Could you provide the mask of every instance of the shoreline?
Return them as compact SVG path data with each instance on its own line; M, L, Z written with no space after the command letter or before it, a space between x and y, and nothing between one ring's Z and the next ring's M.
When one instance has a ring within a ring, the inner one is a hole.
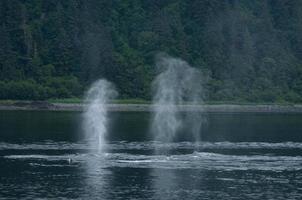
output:
M195 111L209 113L213 112L230 113L243 112L250 113L254 112L255 113L302 113L302 104L292 105L268 105L264 104L260 105L243 105L229 104L225 104L213 105L205 104L203 105L184 105L174 106L180 111ZM69 103L59 103L37 102L18 102L10 104L0 104L0 110L22 111L83 111L85 107L85 104ZM107 104L108 112L151 112L154 110L155 106L148 104ZM173 108L173 106L169 108Z

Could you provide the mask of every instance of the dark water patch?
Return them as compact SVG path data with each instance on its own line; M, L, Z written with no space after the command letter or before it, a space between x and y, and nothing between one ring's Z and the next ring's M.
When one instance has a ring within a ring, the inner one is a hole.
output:
M170 143L154 142L148 135L148 122L150 115L146 113L115 113L111 115L113 120L104 153L98 153L94 150L80 137L81 131L79 124L81 117L80 113L24 112L4 112L0 111L0 199L36 199L41 198L92 199L298 199L302 199L302 142L301 138L302 128L302 115L266 114L208 114L208 123L201 132L202 141L194 142L184 139Z

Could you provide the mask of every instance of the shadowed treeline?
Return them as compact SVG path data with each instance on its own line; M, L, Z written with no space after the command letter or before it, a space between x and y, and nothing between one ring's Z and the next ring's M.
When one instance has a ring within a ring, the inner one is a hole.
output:
M0 99L38 99L80 97L89 84L99 78L105 78L115 84L122 98L134 98L151 99L151 83L157 73L154 62L154 56L161 51L187 61L190 65L200 69L207 80L203 88L208 95L207 99L211 101L292 102L302 102L302 2L298 0L223 0L154 0L150 1L136 0L55 0L51 1L37 0L1 0L0 5Z

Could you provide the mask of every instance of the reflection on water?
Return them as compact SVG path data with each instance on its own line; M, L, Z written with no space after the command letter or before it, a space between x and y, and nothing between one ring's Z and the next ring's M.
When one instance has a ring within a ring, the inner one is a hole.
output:
M108 181L108 176L110 176L110 172L106 170L103 169L103 164L105 160L105 159L104 155L100 154L82 154L84 155L79 155L73 158L73 164L78 165L80 164L76 162L78 162L82 163L84 180L83 181L84 187L83 185L84 191L81 193L80 198L87 199L92 197L90 196L100 196L105 199L107 199L107 195L106 190L108 190L110 186L110 184Z
M240 114L232 115L220 114L210 115L208 126L202 136L204 141L195 143L186 140L173 143L163 143L150 141L144 131L148 129L147 123L149 115L143 113L115 114L114 119L118 127L111 127L112 135L103 154L95 153L87 143L76 136L76 126L78 118L77 113L42 113L34 112L14 113L0 112L0 198L30 199L35 198L109 199L282 199L302 199L302 132L301 115L265 115L258 114L252 115ZM40 124L34 124L35 119Z

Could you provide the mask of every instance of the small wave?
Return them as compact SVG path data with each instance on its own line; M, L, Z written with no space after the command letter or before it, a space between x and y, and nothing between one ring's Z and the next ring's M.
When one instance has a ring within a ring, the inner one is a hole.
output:
M40 154L36 154L34 155L9 155L3 156L4 158L9 159L32 159L49 160L67 160L72 157L75 157L72 155L46 155Z
M290 142L275 143L261 142L183 142L171 143L149 142L127 142L129 143L123 142L124 143L116 142L108 144L108 148L114 150L146 150L163 149L176 150L197 149L201 149L199 150L206 149L298 149L302 150L302 143Z
M58 142L54 142L46 141L48 142L32 143L28 144L28 143L21 144L7 143L0 143L0 150L65 150L80 149L84 148L84 149L88 148L82 143L76 143Z
M39 160L54 161L66 161L71 157L74 163L93 163L97 162L97 164L104 168L113 167L124 167L147 168L154 168L189 169L222 170L221 171L243 170L286 171L302 170L302 156L285 156L263 155L231 155L207 152L197 152L197 151L191 154L169 155L139 155L124 153L108 153L103 156L96 156L93 154L79 154L55 156L51 155L8 155L3 157L7 159L17 159L30 160L30 163L36 163L41 164Z
M189 168L200 169L229 171L234 170L263 170L282 171L286 170L290 171L295 170L302 170L302 156L291 156L247 155L230 155L207 152L195 152L191 154L173 155L140 155L138 156L124 153L112 154L107 161L112 165L118 167L138 167L161 168L170 168L174 169L181 168Z
M33 163L29 163L30 166L39 167L69 167L74 165L66 164L47 164Z
M106 144L106 149L111 150L143 150L166 149L172 150L174 149L178 150L193 149L201 149L199 150L208 149L269 149L298 149L302 150L302 143L290 142L275 143L261 142L186 142L168 143L152 142L148 141L142 142L134 142L118 141ZM25 143L24 144L4 143L5 142L0 143L0 150L91 150L89 146L85 143L71 143L65 142L45 141L47 142L33 143L29 144Z
M126 163L147 163L156 162L156 160L117 160L117 162Z

